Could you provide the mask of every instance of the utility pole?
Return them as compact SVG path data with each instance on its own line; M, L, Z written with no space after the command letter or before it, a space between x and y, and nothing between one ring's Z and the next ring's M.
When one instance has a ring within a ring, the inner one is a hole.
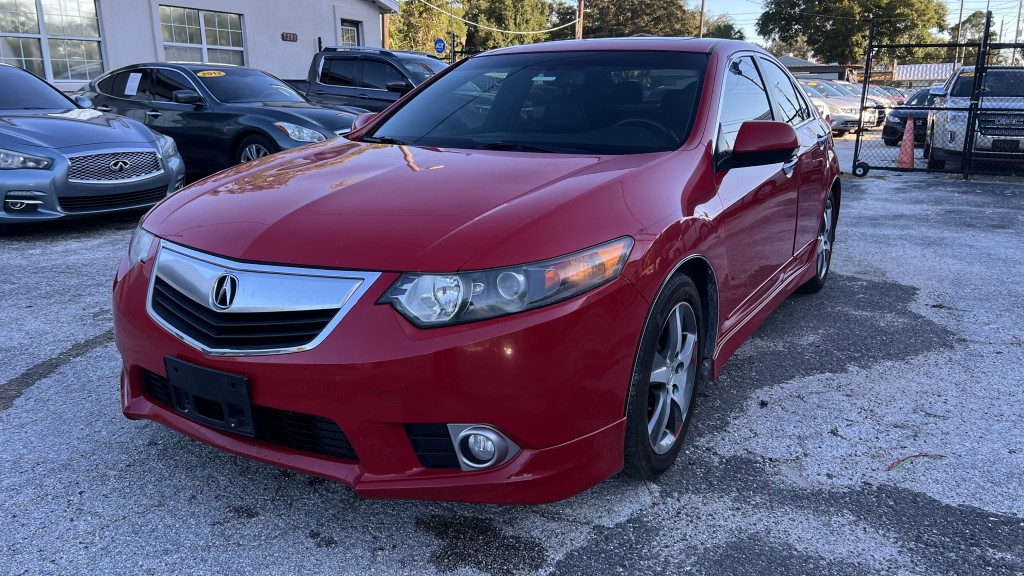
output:
M578 0L578 9L576 27L576 39L583 39L584 4L584 0Z
M954 64L954 70L959 68L960 49L959 47L961 40L963 18L964 0L961 0L960 4L959 17L957 27L957 34Z
M1015 45L1020 42L1021 32L1021 25L1022 7L1024 7L1024 0L1021 0L1018 5L1017 24L1016 29L1016 33L1014 41ZM1017 57L1017 46L1012 50L1011 59L1011 65L1015 64Z
M699 26L698 37L703 38L704 31L705 9L705 0L701 0L701 7L699 21Z

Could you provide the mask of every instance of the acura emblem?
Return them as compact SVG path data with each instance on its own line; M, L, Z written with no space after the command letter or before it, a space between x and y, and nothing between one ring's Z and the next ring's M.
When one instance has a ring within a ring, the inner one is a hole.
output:
M238 279L232 274L225 273L218 277L214 285L211 296L212 302L215 308L221 310L226 310L232 305L237 291Z
M119 159L111 162L109 167L112 172L123 172L129 168L132 164L127 160L123 159Z

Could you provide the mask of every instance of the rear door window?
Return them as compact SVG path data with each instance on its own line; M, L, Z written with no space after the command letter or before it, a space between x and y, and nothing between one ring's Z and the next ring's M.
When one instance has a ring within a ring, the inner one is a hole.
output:
M797 91L789 77L789 75L773 62L760 57L760 63L768 89L774 99L780 116L779 120L784 121L796 127L811 117L808 107Z
M134 100L149 100L150 80L150 73L148 69L137 69L129 71L121 72L114 77L110 95L119 98Z
M324 61L321 71L320 79L320 83L328 85L347 87L352 87L356 86L356 80L358 69L359 60L355 58L332 58Z
M173 92L181 90L196 90L181 73L175 70L161 69L155 69L153 75L151 92L155 101L166 102L173 102Z

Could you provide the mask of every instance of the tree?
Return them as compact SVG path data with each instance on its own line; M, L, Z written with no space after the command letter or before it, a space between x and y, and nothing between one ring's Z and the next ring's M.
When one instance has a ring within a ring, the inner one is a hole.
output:
M552 15L551 27L560 27L549 34L548 40L563 40L575 38L576 29L574 25L567 26L563 26L575 21L578 15L578 5L564 0L553 0L552 3L553 10Z
M587 13L584 22L584 36L589 37L627 36L639 34L648 34L662 36L696 36L699 19L697 11L687 8L680 0L586 0Z
M437 38L443 38L449 46L448 50L455 49L451 45L451 32L459 38L466 38L466 24L456 18L451 18L445 13L416 0L400 0L400 13L389 16L389 48L397 50L418 50L434 53L434 43ZM457 16L462 16L464 9L461 4L451 4L439 0L431 3L439 6L443 6Z
M705 26L704 37L719 38L745 40L745 34L734 22L730 16L725 14L721 15L712 16L705 21Z
M466 20L504 31L530 31L549 29L553 9L552 4L546 0L464 0ZM528 35L500 32L483 27L468 26L466 45L468 51L478 51L507 46L544 41L548 38L546 34L532 34Z
M860 0L765 0L764 11L755 25L759 34L769 40L793 41L803 36L817 57L824 61L850 65L864 59L870 22L873 17L876 24L876 43L914 43L930 41L933 31L945 31L946 5L940 0L875 0L870 3ZM890 56L901 58L911 54L906 50L898 50Z
M800 59L809 60L813 59L813 51L807 43L805 38L799 37L789 41L776 40L770 43L766 48L769 52L778 57L789 55Z

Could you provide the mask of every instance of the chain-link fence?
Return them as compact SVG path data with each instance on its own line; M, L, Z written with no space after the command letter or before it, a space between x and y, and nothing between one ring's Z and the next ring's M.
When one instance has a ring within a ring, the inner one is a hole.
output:
M854 155L853 173L862 176L872 169L960 173L967 179L971 174L992 173L1024 176L1024 44L991 43L991 16L990 12L981 41L962 44L875 44L872 25L863 77L860 85L861 115ZM882 120L874 127L864 117L873 110Z

